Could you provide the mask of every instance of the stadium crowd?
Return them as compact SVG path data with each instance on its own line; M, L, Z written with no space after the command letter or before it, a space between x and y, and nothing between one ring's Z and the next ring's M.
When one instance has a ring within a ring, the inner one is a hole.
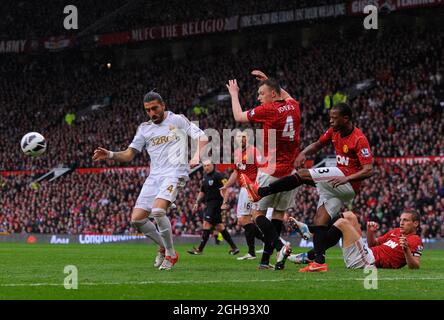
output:
M329 124L323 99L326 94L375 76L377 86L352 100L356 123L367 135L375 156L444 155L444 137L435 133L444 131L442 119L444 109L440 103L444 85L443 32L413 34L407 31L398 31L376 38L369 35L352 40L323 41L308 48L292 47L277 47L270 51L260 51L256 48L233 54L223 54L183 61L168 61L147 65L135 65L122 69L109 69L88 63L75 54L56 57L49 63L38 59L23 62L6 59L0 62L0 70L5 76L0 79L0 117L5 120L0 124L1 136L8 137L0 147L0 170L50 168L61 164L88 167L95 166L89 156L95 147L100 145L114 150L125 148L132 139L139 123L147 120L140 102L144 93L153 88L162 93L169 107L176 113L184 113L192 120L200 120L201 128L236 128L227 102L209 108L209 112L199 117L193 114L193 105L200 103L198 91L226 93L225 82L234 76L240 80L243 107L256 106L256 80L248 74L254 68L259 68L280 79L282 84L302 105L302 146L306 146L320 135ZM50 141L45 157L34 159L25 157L16 146L22 135L30 131L39 131ZM90 104L102 104L107 97L111 104L83 115L81 111ZM68 111L78 115L72 125L68 125L62 120ZM139 156L131 165L146 165L146 160ZM121 165L125 164L101 163L100 166ZM201 77L205 78L203 87Z
M32 189L29 185L29 178L25 176L6 176L0 184L3 200L0 215L0 231L19 233L23 232L75 234L95 233L118 234L135 232L129 222L131 209L135 202L149 170L142 169L123 172L106 172L98 174L87 174L73 173L55 182L43 182ZM381 225L380 234L399 224L399 212L406 208L413 208L421 214L421 234L423 238L435 238L439 239L444 237L444 162L407 165L381 164L376 166L376 174L370 179L364 182L361 192L354 201L352 209L359 216L363 229L367 220L378 221ZM177 208L170 208L168 214L172 222L174 234L199 234L202 228L201 221L204 205L194 214L191 209L199 191L202 172L193 175L175 202ZM292 216L311 224L316 211L317 197L316 188L302 187L297 191L295 208L288 211L288 216ZM242 228L237 225L236 213L238 185L229 189L229 198L230 210L225 212L224 220L230 233L234 235L242 233ZM289 236L290 228L283 233Z
M208 114L198 116L193 113L193 106L200 103L199 96L206 93L226 93L225 82L234 77L239 78L243 106L256 106L256 80L248 74L254 68L258 68L279 79L284 87L302 104L302 148L317 139L328 126L328 112L324 105L324 95L374 77L377 85L351 101L357 126L366 132L375 157L419 156L444 156L444 130L442 96L444 64L443 31L411 33L407 30L397 30L378 37L367 34L354 39L326 39L307 48L292 46L278 46L270 50L254 48L229 54L225 53L201 58L190 58L180 61L160 60L156 63L109 69L100 64L88 64L89 60L75 53L59 53L49 61L38 57L26 58L8 57L0 61L0 72L4 75L0 80L0 137L0 170L48 169L61 164L83 167L105 167L128 165L111 162L93 163L91 159L93 149L100 145L114 151L126 148L132 139L138 124L147 120L140 101L143 94L154 87L163 95L169 108L177 113L184 113L192 120L199 120L200 128L235 128L228 101L208 108ZM133 173L71 174L52 183L43 183L36 189L29 188L29 176L3 176L0 210L0 231L54 233L127 233L133 231L128 222L129 214L146 175L145 171ZM376 175L364 183L363 190L356 200L353 208L363 219L380 220L384 231L397 223L399 211L406 207L413 207L422 214L422 235L427 238L444 236L444 177L442 164L378 166ZM175 232L192 234L200 231L200 214L191 214L191 207L199 188L200 172L191 179L176 201L177 209L170 210ZM41 158L29 158L22 154L17 143L23 134L30 131L38 131L48 139L48 150ZM314 189L302 188L298 192L296 208L288 213L310 221L313 216L317 198ZM232 209L225 219L229 229L233 234L241 232L234 215L237 190L233 189L230 196ZM129 166L146 166L149 162L145 155L137 157ZM77 115L71 126L63 120L68 111ZM90 113L81 112L91 104L105 105ZM334 153L328 148L319 158ZM103 99L111 102L107 107Z
M281 0L277 1L257 0L240 1L232 0L192 0L184 1L178 0L162 1L94 0L73 2L64 0L53 0L42 6L35 2L27 0L4 2L0 16L0 39L10 40L21 39L35 39L41 37L60 36L65 35L69 36L77 34L101 20L102 22L94 28L94 34L127 31L138 28L174 24L234 16L286 10L318 5L344 3L340 0ZM68 13L64 13L64 8L69 5L75 5L78 10L78 19L79 29L65 30L63 22Z

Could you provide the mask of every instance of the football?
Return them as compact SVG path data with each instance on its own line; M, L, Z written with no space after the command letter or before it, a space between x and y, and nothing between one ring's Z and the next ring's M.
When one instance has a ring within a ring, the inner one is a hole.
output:
M35 157L39 156L45 152L47 145L44 136L39 133L35 132L32 132L25 134L21 140L21 148L24 153L29 156L33 156Z

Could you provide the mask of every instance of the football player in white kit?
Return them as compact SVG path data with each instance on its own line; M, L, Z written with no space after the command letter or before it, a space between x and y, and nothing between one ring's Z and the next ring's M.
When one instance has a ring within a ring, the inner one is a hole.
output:
M162 270L170 270L178 260L178 253L174 250L171 226L170 222L166 215L166 210L175 200L180 189L184 187L189 175L190 166L196 166L199 162L201 149L209 142L204 132L182 115L177 115L170 111L165 111L165 104L162 98L158 93L151 91L144 96L144 108L151 121L140 124L132 142L125 151L113 152L100 147L94 150L93 161L109 159L120 162L129 162L145 147L151 159L149 175L143 186L132 212L131 223L136 228L159 245L159 251L156 257L154 266ZM187 136L199 140L198 147L190 162L187 161L187 152L188 140ZM155 218L158 228L150 221L149 217Z

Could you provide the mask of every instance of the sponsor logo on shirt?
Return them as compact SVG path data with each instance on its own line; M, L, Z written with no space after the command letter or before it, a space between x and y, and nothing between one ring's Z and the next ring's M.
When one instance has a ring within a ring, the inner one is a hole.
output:
M393 249L395 249L398 245L399 244L391 240L389 240L387 241L383 244Z
M338 164L348 166L349 164L349 157L344 157L340 155L337 155L337 162Z
M150 142L152 146L156 146L167 143L173 141L179 140L180 139L178 135L176 130L177 130L174 126L170 125L170 134L163 136L154 137L150 139L149 140L149 144Z

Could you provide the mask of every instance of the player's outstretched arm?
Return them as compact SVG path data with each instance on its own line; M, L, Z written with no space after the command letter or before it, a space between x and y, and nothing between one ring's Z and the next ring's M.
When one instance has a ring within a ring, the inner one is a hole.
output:
M237 179L237 172L235 169L230 176L227 182L219 189L222 197L223 197L223 204L221 208L224 210L229 209L228 203L228 199L229 195L228 188L235 184L235 183Z
M231 174L228 180L220 190L227 189L235 184L235 183L237 179L238 174L236 170L234 170Z
M316 141L308 146L301 152L299 154L295 160L294 165L297 168L303 168L306 160L306 157L315 154L321 150L323 146L319 141Z
M200 161L201 156L204 154L204 148L209 142L208 137L205 135L198 137L198 147L195 153L192 157L189 163L191 168L192 168L198 165Z
M136 150L132 148L128 148L124 151L117 152L113 152L103 148L99 147L94 151L93 157L93 161L98 161L102 160L111 159L118 162L128 162L132 161L137 153L137 151Z
M260 81L267 80L268 78L268 76L263 72L259 70L253 70L251 73L256 79ZM288 92L281 87L281 93L282 99L286 100L289 99L293 99Z
M226 85L231 97L233 115L236 122L245 123L249 122L247 114L247 112L243 112L240 104L239 97L239 89L236 78L235 80L229 80L227 85L226 83Z

